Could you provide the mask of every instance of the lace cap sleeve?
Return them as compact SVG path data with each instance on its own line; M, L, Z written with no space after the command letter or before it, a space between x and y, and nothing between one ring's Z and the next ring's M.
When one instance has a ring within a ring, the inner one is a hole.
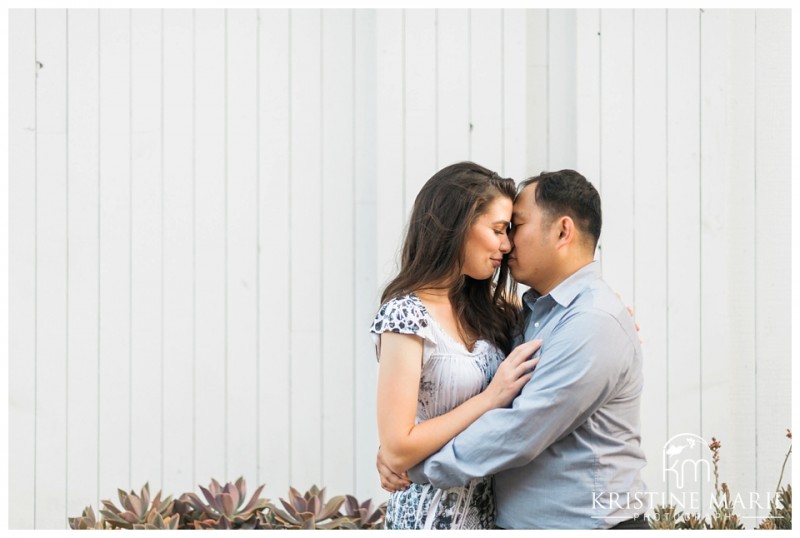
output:
M385 332L415 335L422 337L424 341L423 363L428 358L436 343L431 326L431 320L421 303L414 296L408 295L403 297L395 298L383 304L378 311L370 329L370 334L376 346L376 355L380 361L380 335Z

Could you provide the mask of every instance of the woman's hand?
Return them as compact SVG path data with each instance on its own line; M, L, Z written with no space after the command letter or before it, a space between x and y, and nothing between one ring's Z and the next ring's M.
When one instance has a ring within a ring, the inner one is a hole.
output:
M631 305L627 305L626 309L629 314L634 322L636 332L639 333L641 328L639 323L635 321L635 315L633 307ZM620 293L616 293L617 298L624 302ZM644 343L642 339L640 338L640 343Z
M539 361L539 357L531 358L536 351L541 347L542 341L535 339L518 346L502 361L489 385L482 394L487 398L491 409L508 406L519 393L525 384L531 379L533 370Z
M411 483L406 472L398 474L393 471L388 467L383 459L379 448L376 460L376 467L379 474L382 488L391 493L400 490L406 489Z

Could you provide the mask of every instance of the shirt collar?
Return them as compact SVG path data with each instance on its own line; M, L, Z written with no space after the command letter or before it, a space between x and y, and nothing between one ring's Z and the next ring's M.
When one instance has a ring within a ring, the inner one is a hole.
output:
M575 298L590 282L600 278L600 271L599 262L592 261L575 272L559 284L548 294L555 302L566 308ZM541 297L534 289L530 289L523 294L523 300L525 304L532 308L533 303L537 301Z

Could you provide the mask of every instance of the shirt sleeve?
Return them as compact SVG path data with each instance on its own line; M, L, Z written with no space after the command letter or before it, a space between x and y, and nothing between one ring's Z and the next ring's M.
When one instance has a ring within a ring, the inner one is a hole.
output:
M621 376L632 362L635 352L635 346L617 319L607 312L592 310L572 312L566 315L543 343L540 361L533 376L509 408L495 409L486 413L436 453L410 470L408 475L415 483L429 482L439 489L467 484L472 479L491 475L504 470L522 466L530 462L549 446L576 429L613 396Z

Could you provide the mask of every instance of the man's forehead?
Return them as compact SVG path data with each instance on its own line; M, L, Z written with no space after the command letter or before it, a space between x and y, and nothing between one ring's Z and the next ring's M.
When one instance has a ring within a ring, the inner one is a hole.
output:
M535 197L533 196L535 189L535 185L529 185L519 192L514 201L513 207L513 211L515 214L532 210L535 205Z

